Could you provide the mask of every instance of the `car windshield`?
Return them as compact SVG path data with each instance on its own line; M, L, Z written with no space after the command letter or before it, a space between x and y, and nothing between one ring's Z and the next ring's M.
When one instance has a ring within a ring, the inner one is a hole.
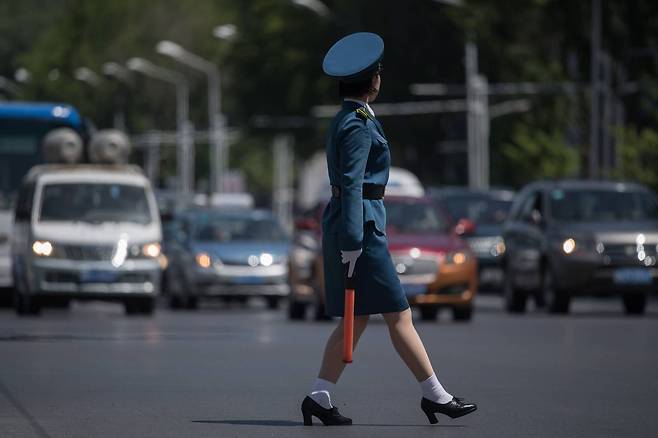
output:
M148 224L153 220L144 188L140 186L122 184L102 183L58 183L44 185L42 196L39 220L43 222L48 221L60 221L73 222L77 221L94 223L111 222L132 222L142 224Z
M257 217L210 217L208 218L202 218L194 227L194 237L196 241L217 242L250 241L285 241L287 238L286 234L277 221L272 218L266 217L261 218Z
M453 219L457 220L465 218L471 220L477 224L490 225L495 225L502 224L506 219L512 204L512 201L497 199L486 196L453 196L442 199L442 204L449 213Z
M651 220L658 220L658 204L655 198L646 192L636 191L594 190L552 190L550 198L550 210L554 219L559 221L580 222L642 221Z
M394 202L386 203L387 220L387 224L390 231L401 233L420 234L445 233L451 227L449 223L433 204L422 202L411 201L409 202Z

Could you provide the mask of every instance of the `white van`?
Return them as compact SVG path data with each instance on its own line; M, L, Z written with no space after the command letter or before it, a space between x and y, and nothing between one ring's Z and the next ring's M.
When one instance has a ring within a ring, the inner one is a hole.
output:
M149 182L138 167L129 165L51 165L33 167L22 182L16 203L13 232L11 238L13 275L15 284L14 306L19 314L37 314L43 302L56 300L67 302L72 299L114 300L123 302L127 313L153 313L156 297L160 292L161 272L166 260L161 253L161 226L156 202Z

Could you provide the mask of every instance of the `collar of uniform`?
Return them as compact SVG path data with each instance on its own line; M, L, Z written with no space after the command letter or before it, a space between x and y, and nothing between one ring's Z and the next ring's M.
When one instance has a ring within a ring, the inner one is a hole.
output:
M358 104L358 105L366 108L371 115L372 117L376 117L374 112L367 102L351 98L344 98L344 102L352 102Z

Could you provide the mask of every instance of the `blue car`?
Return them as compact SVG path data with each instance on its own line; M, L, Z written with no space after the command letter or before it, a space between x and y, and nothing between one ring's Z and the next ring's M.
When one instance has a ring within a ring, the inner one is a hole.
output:
M168 296L170 307L196 309L200 298L220 298L227 302L232 300L243 302L252 296L264 297L269 308L277 308L281 298L289 295L288 271L289 237L271 213L264 210L247 210L227 211L199 208L178 212L165 237L165 244L169 265L165 273L165 292Z

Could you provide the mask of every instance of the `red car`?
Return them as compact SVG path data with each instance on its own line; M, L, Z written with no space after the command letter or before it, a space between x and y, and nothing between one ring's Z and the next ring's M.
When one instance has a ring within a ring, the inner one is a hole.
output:
M466 243L461 239L455 230L462 231L473 226L466 220L455 226L434 201L428 198L408 197L386 197L385 202L387 213L387 236L392 259L411 306L418 307L422 320L435 320L440 307L452 308L454 320L468 320L472 317L473 301L478 285L476 259ZM324 300L320 228L322 207L315 208L313 213L297 221L297 235L290 259L290 273L291 291L289 313L290 319L304 319L307 304L316 304L316 317L322 317Z

